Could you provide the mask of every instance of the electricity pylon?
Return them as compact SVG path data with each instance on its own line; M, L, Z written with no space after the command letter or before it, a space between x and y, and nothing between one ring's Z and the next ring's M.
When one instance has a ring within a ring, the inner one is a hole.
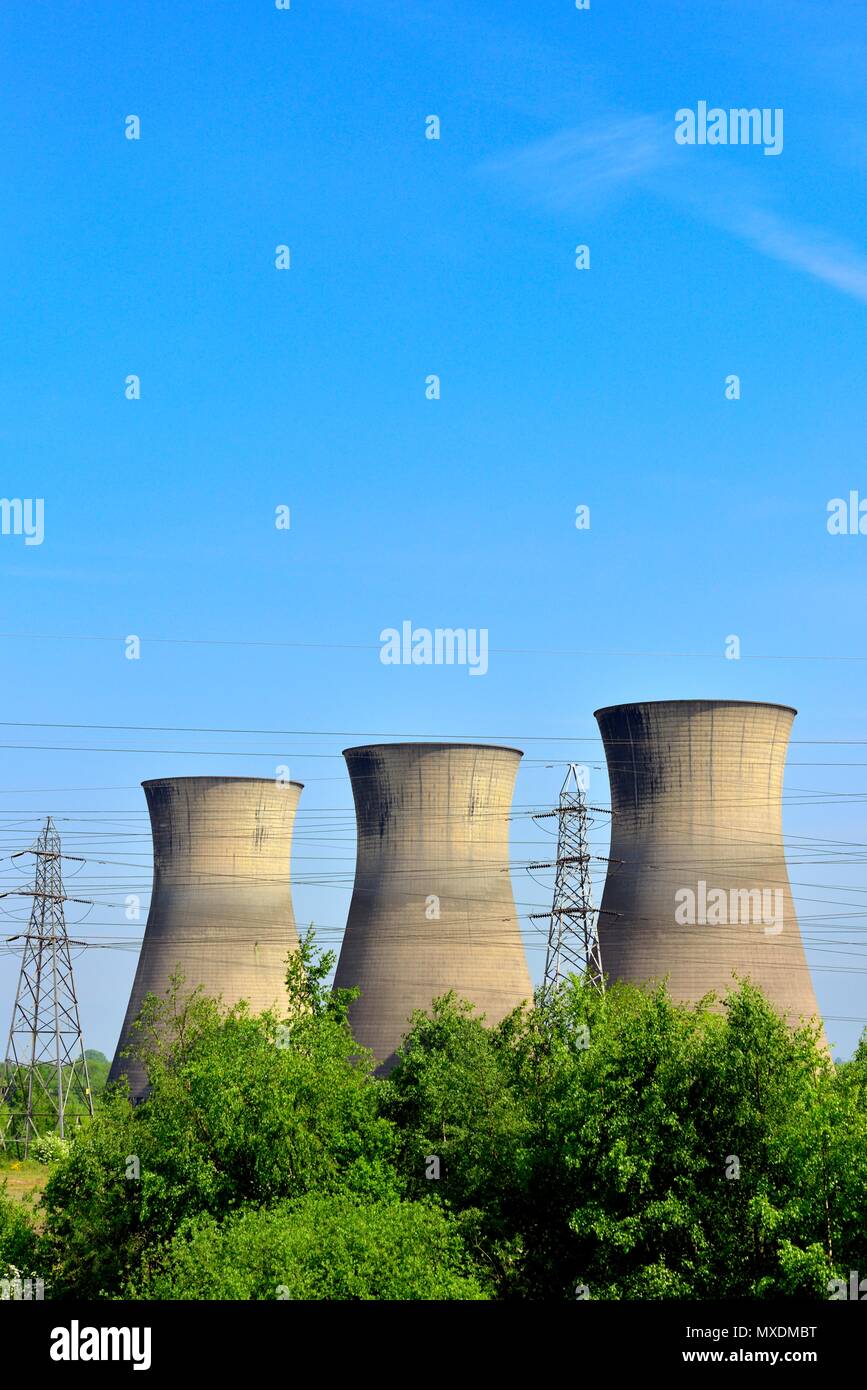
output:
M529 868L556 868L552 910L529 915L533 918L549 918L549 927L544 977L542 988L545 993L553 990L571 973L586 979L599 992L605 990L597 925L598 909L594 907L590 861L603 856L590 856L588 848L588 828L593 822L589 812L612 814L602 808L588 807L585 801L578 765L570 763L561 791L557 809L535 815L534 820L558 816L557 860L545 863L529 864Z
M12 858L31 853L36 859L34 890L0 894L34 898L27 932L11 937L10 941L24 940L24 949L6 1053L0 1098L8 1111L0 1138L3 1147L10 1143L26 1158L33 1139L52 1130L64 1137L68 1104L74 1096L92 1117L93 1105L74 982L70 945L85 944L68 940L63 903L87 901L64 895L60 860L80 857L62 855L59 836L49 816L34 849L21 851Z

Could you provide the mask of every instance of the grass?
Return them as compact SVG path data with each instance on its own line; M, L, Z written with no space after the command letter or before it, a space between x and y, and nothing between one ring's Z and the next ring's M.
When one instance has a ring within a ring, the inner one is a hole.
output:
M46 1184L50 1171L49 1166L30 1160L14 1160L0 1157L0 1190L5 1190L6 1197L21 1202L28 1202L39 1195Z

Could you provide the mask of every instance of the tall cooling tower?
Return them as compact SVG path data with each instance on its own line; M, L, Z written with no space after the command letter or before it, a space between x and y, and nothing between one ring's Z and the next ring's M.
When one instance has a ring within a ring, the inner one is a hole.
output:
M143 782L155 845L152 898L135 979L109 1080L126 1073L134 1096L142 1095L147 1081L139 1063L119 1056L130 1040L130 1029L148 992L163 996L177 967L183 972L185 992L200 985L208 996L221 995L227 1005L246 998L255 1013L285 1000L286 957L298 944L290 887L291 839L302 784L246 777L176 777Z
M727 993L733 986L732 974L750 978L791 1022L819 1015L790 890L782 837L782 788L788 740L796 711L785 706L735 701L687 700L618 705L596 711L607 758L613 810L611 859L601 905L599 932L603 969L607 977L642 984L667 977L673 998L692 1003L708 992Z
M355 1037L388 1069L414 1009L428 1009L433 999L452 990L471 1001L492 1025L533 994L511 889L508 834L511 803L521 752L506 747L414 743L369 746L345 750L355 803L358 834L356 875L334 987L360 987L362 993L350 1010Z

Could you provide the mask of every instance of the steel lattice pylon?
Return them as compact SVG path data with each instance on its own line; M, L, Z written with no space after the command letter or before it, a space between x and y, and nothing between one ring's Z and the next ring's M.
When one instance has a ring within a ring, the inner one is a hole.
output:
M590 864L592 857L588 850L588 828L593 822L589 813L611 814L602 808L588 807L585 802L578 765L570 763L561 791L557 809L537 815L535 820L557 816L559 824L556 861L529 865L529 869L554 867L556 871L553 904L550 912L529 914L534 918L549 918L549 925L543 991L553 990L569 975L574 974L586 979L601 992L605 989L596 920L598 912L594 905Z
M67 1106L73 1097L82 1102L89 1116L94 1113L74 982L70 945L81 944L68 940L63 903L84 900L67 898L63 891L61 865L62 856L59 836L49 816L34 849L20 852L36 857L35 889L22 895L34 898L27 932L9 940L24 940L24 950L8 1040L0 1098L8 1108L0 1143L13 1146L26 1157L33 1139L50 1131L65 1134Z

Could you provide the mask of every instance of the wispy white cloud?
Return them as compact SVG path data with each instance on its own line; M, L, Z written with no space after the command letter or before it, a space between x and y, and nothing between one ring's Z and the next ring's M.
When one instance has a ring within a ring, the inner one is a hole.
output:
M619 192L638 185L652 173L660 170L670 155L659 120L651 117L635 117L603 122L589 128L567 129L498 159L488 161L483 167L484 171L501 177L514 188L544 205L559 210L570 210L578 204L600 204Z
M765 189L759 197L751 180L728 165L724 171L703 158L707 151L675 146L672 120L659 116L609 118L590 127L565 130L483 165L483 172L501 178L515 193L556 212L595 213L612 200L637 192L647 193L728 232L767 257L790 266L867 304L867 253L823 229L797 225L768 207Z
M773 213L744 207L734 209L726 221L728 229L769 257L792 266L867 304L867 255L849 244L819 229L793 226Z

